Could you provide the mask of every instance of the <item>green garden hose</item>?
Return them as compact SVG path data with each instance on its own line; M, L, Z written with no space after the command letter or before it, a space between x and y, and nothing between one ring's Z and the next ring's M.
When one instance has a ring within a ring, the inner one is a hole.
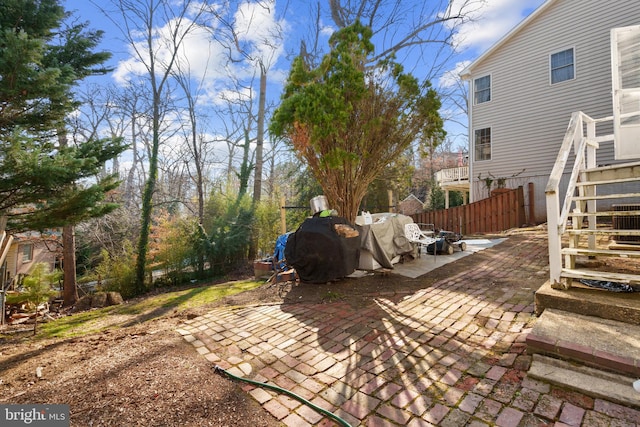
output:
M352 427L345 420L330 412L316 405L302 397L290 391L280 387L266 383L260 382L237 376L224 369L217 365L213 369L219 373L223 373L233 379L246 382L255 385L273 390L277 392L283 393L297 400L310 407L316 411L332 419L345 427Z

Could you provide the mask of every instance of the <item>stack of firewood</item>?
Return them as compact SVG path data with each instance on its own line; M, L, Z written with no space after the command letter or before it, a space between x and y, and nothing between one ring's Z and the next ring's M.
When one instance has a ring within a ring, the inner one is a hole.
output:
M37 316L39 323L44 319L53 320L54 318L50 312L49 302L45 302L37 306L36 310L34 310L25 303L17 304L7 304L6 309L8 314L7 319L7 324L12 325L26 324L35 322Z

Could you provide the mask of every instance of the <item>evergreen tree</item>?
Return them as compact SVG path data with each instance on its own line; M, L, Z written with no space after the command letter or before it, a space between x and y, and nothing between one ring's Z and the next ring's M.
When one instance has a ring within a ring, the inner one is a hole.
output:
M74 101L72 89L77 82L88 75L105 72L101 65L111 55L106 52L94 52L102 33L87 31L87 23L65 25L70 16L56 0L5 0L0 2L0 129L0 214L8 217L7 228L12 231L31 229L35 230L77 223L87 218L100 216L114 208L114 204L102 203L105 193L116 187L118 183L115 175L98 178L98 174L106 161L118 155L124 148L118 140L93 140L74 146L64 144L64 118L79 105Z
M333 34L330 39L331 50L318 67L312 69L301 55L294 60L282 98L282 102L275 112L270 125L271 134L284 139L306 164L322 187L331 207L337 209L340 215L353 222L369 186L382 171L405 151L413 141L421 141L441 131L442 121L438 114L439 98L428 81L421 84L411 75L404 73L400 65L391 61L381 61L372 68L367 67L374 54L371 29L357 22Z

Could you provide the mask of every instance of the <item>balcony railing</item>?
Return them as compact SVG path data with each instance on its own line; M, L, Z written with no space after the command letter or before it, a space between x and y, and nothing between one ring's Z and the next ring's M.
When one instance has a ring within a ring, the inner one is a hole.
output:
M436 181L441 185L451 183L456 183L469 182L469 166L459 166L461 167L443 169L439 171L435 174Z

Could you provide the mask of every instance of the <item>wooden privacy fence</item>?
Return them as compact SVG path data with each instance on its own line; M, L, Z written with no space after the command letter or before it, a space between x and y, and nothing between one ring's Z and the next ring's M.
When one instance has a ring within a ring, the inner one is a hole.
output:
M497 193L488 198L466 205L435 211L428 211L410 215L416 223L434 224L437 229L451 231L465 235L480 233L498 232L522 226L526 222L523 186L515 189Z

